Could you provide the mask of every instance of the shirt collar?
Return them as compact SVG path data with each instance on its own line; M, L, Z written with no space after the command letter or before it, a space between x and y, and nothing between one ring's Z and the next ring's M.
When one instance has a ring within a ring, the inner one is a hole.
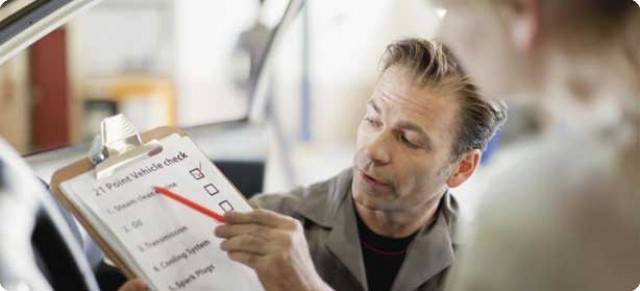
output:
M311 220L324 227L331 228L337 223L336 216L342 207L347 197L351 194L352 174L352 169L350 168L341 172L334 178L326 182L313 185L304 190L306 192L303 196L305 200L304 203L299 203L295 211L306 218Z
M336 216L339 211L345 211L342 207L350 196L353 177L352 169L349 168L339 173L336 177L326 182L314 185L305 190L304 203L300 203L294 211L305 217L324 227L331 228L336 224ZM453 243L458 244L457 236L455 236L459 205L449 190L442 196L438 212L443 218L448 233Z
M450 226L445 216L445 214L440 208L436 221L431 225L422 229L410 245L405 256L405 259L394 281L392 290L415 290L426 282L452 265L454 260L454 245L450 231Z

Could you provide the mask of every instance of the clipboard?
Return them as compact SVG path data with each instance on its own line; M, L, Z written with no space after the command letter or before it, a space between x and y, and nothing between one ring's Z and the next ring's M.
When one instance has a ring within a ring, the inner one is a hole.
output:
M139 134L121 114L104 120L101 127L101 135L103 139L112 137L116 128L108 126L109 123L120 124L122 132L117 131L115 145L122 147L109 154L107 141L103 140L94 144L90 153L87 157L62 168L58 170L53 174L50 184L53 195L80 223L105 254L124 274L129 279L135 278L136 274L132 270L110 245L98 233L91 223L85 218L83 214L62 192L60 187L61 183L91 171L96 171L96 175L109 174L120 166L124 166L139 157L136 153L146 155L159 150L152 145L153 141L158 140L173 134L177 134L181 136L189 136L184 132L176 128L166 127L159 127ZM112 168L99 168L105 163L111 164Z
M192 286L190 290L207 290L210 283L222 290L264 290L254 270L231 260L225 252L214 246L223 240L211 235L211 228L220 223L189 206L169 201L178 197L202 206L204 210L249 211L253 209L244 196L237 189L184 132L171 127L161 127L139 134L122 115L106 118L101 125L101 133L96 139L87 157L58 170L52 175L51 187L54 196L67 210L71 212L103 251L108 259L129 278L140 277L156 290L182 290L187 286ZM168 191L174 188L180 193L172 198L157 192L158 185Z

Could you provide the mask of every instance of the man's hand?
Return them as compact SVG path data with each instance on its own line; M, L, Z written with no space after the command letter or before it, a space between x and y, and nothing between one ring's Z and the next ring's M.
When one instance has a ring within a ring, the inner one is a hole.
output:
M331 290L317 273L312 262L302 226L300 222L290 217L266 210L259 209L248 213L230 212L226 214L224 218L226 224L218 226L215 230L215 236L225 239L221 245L222 250L226 251L231 259L246 265L255 270L265 289L270 291L279 290Z
M119 291L145 291L149 290L143 281L139 279L135 279L127 282L122 286L117 290Z

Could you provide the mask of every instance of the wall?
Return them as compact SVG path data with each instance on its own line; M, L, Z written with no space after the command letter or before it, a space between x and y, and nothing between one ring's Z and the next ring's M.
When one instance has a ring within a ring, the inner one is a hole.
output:
M364 110L364 103L369 96L379 73L378 61L388 43L399 38L413 36L429 37L433 35L439 21L434 9L423 1L416 0L398 1L374 0L355 0L349 1L325 0L308 2L310 26L310 72L312 112L311 121L314 142L351 142L354 137L355 129ZM300 129L300 71L301 33L302 25L299 18L286 37L282 48L279 52L276 72L278 105L277 109L285 124L288 135L298 138Z
M6 140L20 153L27 153L30 149L30 106L31 104L29 92L27 58L26 53L22 52L9 61L0 66L0 137Z

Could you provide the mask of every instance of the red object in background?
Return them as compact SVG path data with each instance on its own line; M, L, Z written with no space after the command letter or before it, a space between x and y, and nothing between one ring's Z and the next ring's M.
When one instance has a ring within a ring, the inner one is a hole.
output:
M70 101L69 78L67 62L67 54L66 31L62 27L52 32L31 46L29 52L29 65L32 88L33 103L32 118L32 128L31 141L33 149L39 150L62 146L70 144L70 114L69 105Z

